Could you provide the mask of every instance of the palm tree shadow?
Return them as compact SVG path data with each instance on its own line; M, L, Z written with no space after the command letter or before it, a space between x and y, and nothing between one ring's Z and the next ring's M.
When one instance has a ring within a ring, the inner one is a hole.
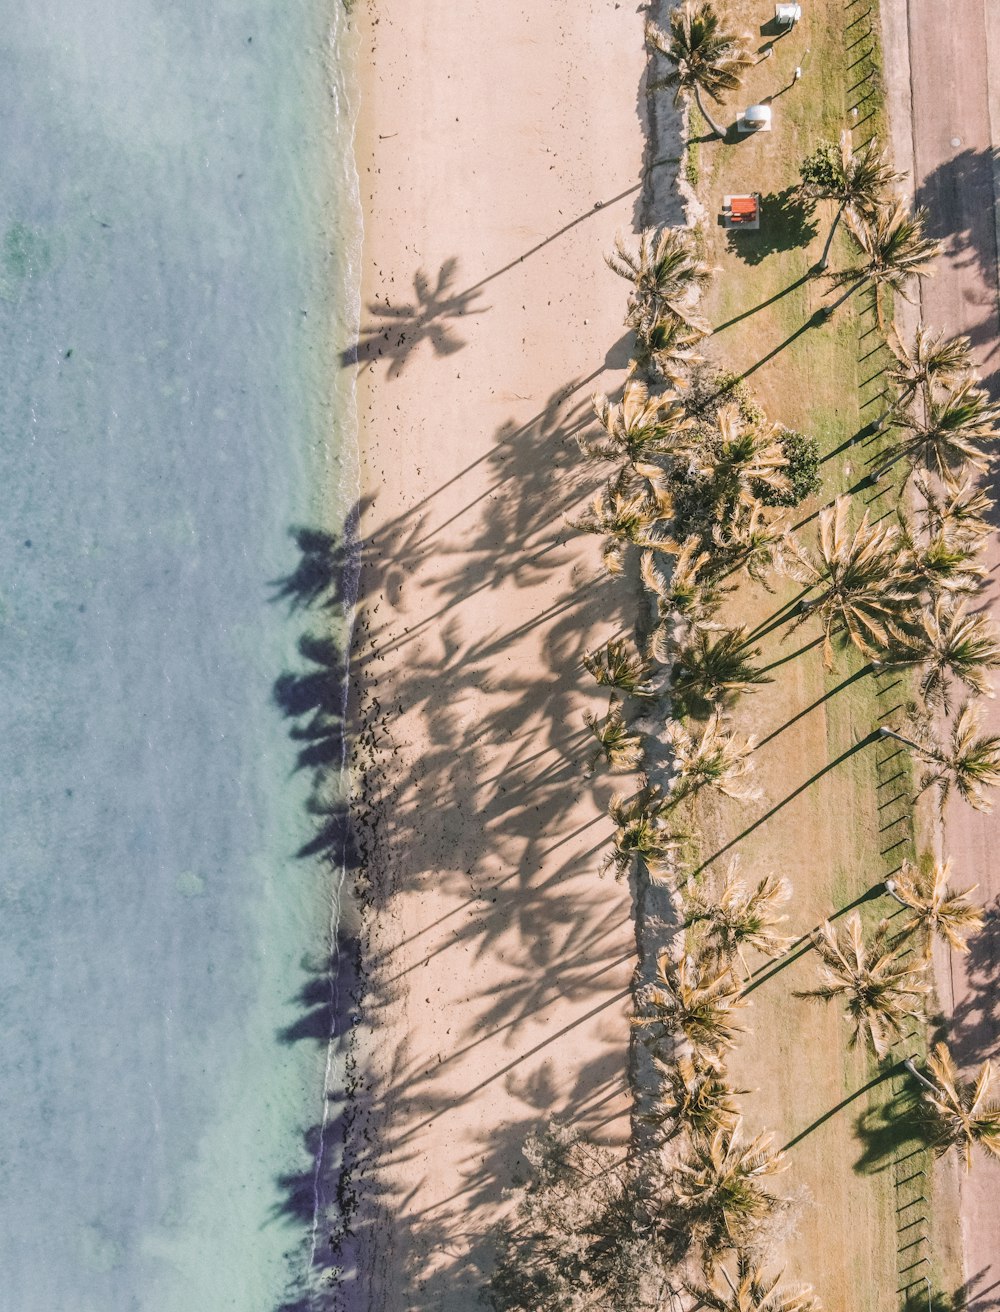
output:
M921 1112L920 1098L907 1090L903 1095L861 1113L855 1121L855 1132L862 1145L862 1152L854 1164L854 1171L859 1174L877 1174L895 1163L914 1160L929 1149L933 1138L928 1120ZM913 1170L922 1169L918 1163Z
M453 288L459 261L452 257L442 264L433 283L423 269L418 269L413 278L414 300L393 305L386 295L385 305L376 300L367 306L368 321L362 325L357 342L341 353L341 366L348 367L381 359L389 361L388 376L394 378L400 375L412 351L426 342L438 356L447 357L461 350L465 343L455 330L455 321L467 315L480 315L490 307L475 304L481 293L476 287L461 291Z

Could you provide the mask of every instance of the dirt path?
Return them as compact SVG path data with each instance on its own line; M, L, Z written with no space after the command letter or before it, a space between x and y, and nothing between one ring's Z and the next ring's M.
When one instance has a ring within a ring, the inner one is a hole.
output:
M897 156L905 168L912 162L917 201L930 209L930 230L946 247L936 276L922 284L921 309L925 325L970 336L984 381L995 397L1000 394L1000 322L998 312L997 210L997 151L1000 137L1000 8L993 0L951 0L947 7L922 1L886 0L887 50L886 62ZM956 801L945 816L944 851L953 857L960 881L978 882L991 916L968 958L941 959L939 973L942 1001L951 1012L950 1035L957 1054L967 1066L997 1055L1000 1035L1000 917L1000 866L994 858L1000 844L1000 812L983 817ZM1000 1211L996 1206L1000 1166L980 1159L962 1187L963 1242L969 1306L980 1312L1000 1305ZM985 601L1000 620L1000 545L994 536L984 561L992 574ZM1000 702L985 703L991 731L1000 732Z

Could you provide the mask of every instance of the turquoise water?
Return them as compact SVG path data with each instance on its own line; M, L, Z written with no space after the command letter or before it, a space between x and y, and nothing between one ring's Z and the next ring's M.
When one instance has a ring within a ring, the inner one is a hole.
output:
M1 1312L273 1312L298 1289L314 1238L316 1125L322 1121L327 1057L323 994L334 875L321 857L297 855L317 833L308 804L317 779L290 732L317 711L299 638L322 627L328 614L279 583L302 563L292 527L328 525L351 502L354 476L348 385L332 366L354 314L350 253L356 242L348 109L338 60L340 8L313 0L0 0L6 59L0 94L4 146L0 248L0 1008L3 1025L0 1236Z

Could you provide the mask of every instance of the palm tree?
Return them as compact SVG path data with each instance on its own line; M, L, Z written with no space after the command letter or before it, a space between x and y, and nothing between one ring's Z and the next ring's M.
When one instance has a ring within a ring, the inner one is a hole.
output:
M719 896L709 895L691 886L686 897L684 927L703 924L708 939L722 961L729 963L738 955L748 979L751 973L744 955L744 948L752 948L768 956L778 955L787 948L790 939L778 932L777 927L788 919L777 912L789 900L792 890L787 879L766 875L752 889L739 877L740 861L738 856L731 859Z
M609 803L609 815L616 825L612 850L603 863L602 873L612 866L618 880L627 874L637 859L642 861L654 878L666 875L669 857L680 846L683 836L672 823L673 800L665 799L658 785L647 785L628 800L616 794Z
M914 482L925 503L923 514L929 536L943 531L952 541L967 545L980 544L992 530L986 518L995 504L971 474L959 481L951 475L945 479L943 488L940 492L925 474L919 472Z
M664 381L673 388L687 387L689 370L703 359L695 349L705 330L670 311L653 311L637 303L627 322L635 334L633 357L629 365L630 373L640 372L655 381Z
M917 665L922 671L920 693L928 706L950 710L949 677L954 677L975 693L992 697L993 690L987 676L989 672L1000 668L1000 633L990 618L984 613L968 614L965 602L955 603L950 597L937 597L932 609L922 608L918 615L918 628L905 636L905 647L891 659L895 665Z
M963 1154L967 1171L971 1168L973 1146L978 1145L991 1157L1000 1157L1000 1100L992 1096L996 1075L991 1062L985 1061L974 1080L962 1080L946 1044L937 1043L928 1062L934 1079L928 1079L918 1070L912 1059L907 1059L904 1065L923 1087L935 1132L934 1146L940 1154L954 1146Z
M781 444L776 438L777 428L762 432L745 424L736 405L725 405L715 415L720 441L707 447L704 463L699 470L702 477L709 479L714 500L714 515L718 519L741 503L748 506L757 501L756 490L763 487L780 494L790 490L790 483L784 471L789 462Z
M683 228L662 227L642 230L636 251L629 248L620 234L616 236L614 252L605 257L607 265L617 274L633 284L634 289L626 322L630 328L645 322L646 315L654 320L668 313L690 324L692 320L692 307L701 290L710 280L712 270L695 254L691 232Z
M687 0L670 13L668 33L654 23L647 24L646 41L674 65L674 70L661 81L651 84L651 90L663 86L675 88L675 105L685 93L693 95L701 114L715 135L721 138L726 134L708 113L702 99L702 91L718 104L722 104L727 93L740 88L743 74L755 63L748 37L728 30L724 19L710 0Z
M958 594L977 592L988 572L977 560L978 546L953 540L942 530L919 545L915 542L908 529L904 528L903 541L911 556L915 578L935 599L949 596L953 603Z
M819 987L796 995L824 1000L845 999L847 1017L852 1026L851 1048L864 1038L879 1058L886 1054L890 1040L902 1036L904 1020L920 1015L915 1005L930 987L918 977L926 964L912 969L902 961L908 950L904 944L890 945L888 923L884 921L878 926L870 942L865 944L859 914L855 910L845 923L845 929L838 935L829 922L825 923L814 941L822 960Z
M646 384L633 376L626 381L622 402L615 404L604 394L595 393L592 399L596 416L605 434L597 440L583 436L578 437L578 444L585 457L595 460L622 462L632 470L664 456L685 450L690 440L685 437L694 425L676 394L671 391L652 398Z
M926 211L919 210L911 214L902 198L897 197L894 202L878 206L872 214L856 214L849 209L846 214L847 224L860 250L860 258L853 267L834 275L835 283L848 286L841 302L868 281L873 287L877 320L880 328L885 331L879 291L885 287L907 298L906 287L912 277L924 277L930 272L929 265L940 254L940 243L924 236Z
M837 202L836 213L817 267L821 271L827 269L830 249L839 223L847 209L856 215L871 215L879 206L888 190L904 180L905 175L893 170L879 142L874 137L857 151L853 149L851 133L845 130L841 135L839 147L831 143L824 143L803 164L800 194L812 199L828 199Z
M741 1248L751 1243L759 1226L780 1207L781 1201L766 1188L764 1180L786 1168L784 1154L772 1150L773 1134L762 1134L749 1141L744 1140L739 1122L733 1127L720 1127L708 1142L693 1140L691 1156L676 1163L674 1178L678 1206L691 1238L702 1245L711 1267L712 1255L728 1248Z
M866 657L887 649L891 642L903 637L903 626L910 617L917 590L897 525L872 526L866 511L858 528L851 535L847 524L850 506L847 496L839 496L833 506L820 511L820 563L816 565L804 551L798 553L797 568L792 571L799 581L820 587L820 594L808 604L804 603L793 624L794 629L815 613L824 627L824 663L832 669L833 635L843 632Z
M893 739L914 750L929 766L921 781L920 792L932 787L938 787L942 812L953 788L974 809L986 812L992 811L992 801L985 796L985 789L1000 784L1000 735L980 733L981 715L980 709L967 701L960 709L953 723L948 743L914 742L887 726L880 726L879 736Z
M666 736L673 749L675 774L671 781L669 798L672 804L694 795L704 787L713 787L728 797L738 800L754 800L762 794L745 780L753 773L754 763L751 754L755 745L755 738L741 739L723 729L720 715L716 713L709 721L700 736L693 734L679 721L667 725Z
M739 1120L739 1110L735 1099L738 1092L729 1088L715 1063L698 1060L693 1055L683 1054L669 1065L654 1057L654 1063L662 1079L654 1110L640 1115L641 1120L659 1127L670 1125L668 1138L685 1131L695 1136L710 1138L720 1126L733 1126Z
M680 546L668 577L657 568L653 551L644 551L640 560L640 571L643 583L656 600L659 624L651 639L650 650L655 659L665 664L670 660L669 622L677 616L696 628L706 624L718 609L723 594L733 588L722 586L715 577L701 577L712 565L712 553L702 548L698 535L690 535Z
M935 862L932 869L926 872L908 862L904 863L897 877L886 880L885 887L892 897L914 913L903 922L902 931L909 933L922 927L926 932L926 955L930 955L933 936L937 932L955 951L968 953L968 936L984 924L983 909L970 900L970 895L979 885L956 891L949 884L951 861Z
M760 655L760 648L747 649L746 628L730 629L715 635L704 629L699 629L679 652L672 674L672 688L679 698L694 697L718 705L760 685L773 682L753 661Z
M930 397L922 413L909 412L899 415L898 421L906 431L893 446L883 468L899 459L907 459L914 468L920 463L947 481L954 481L955 475L968 465L980 472L988 472L995 457L984 448L997 441L1000 405L990 401L988 395L970 380L942 398Z
M782 518L767 521L765 506L755 498L749 504L739 503L729 521L713 525L712 540L731 569L744 569L749 577L772 592L769 577L773 573L787 574L789 562L798 555L792 534Z
M606 716L600 718L588 710L583 716L599 746L593 757L592 768L596 768L597 764L602 758L612 771L635 770L641 763L643 755L642 737L625 723L620 707L612 696Z
M720 1292L711 1284L688 1282L684 1287L697 1301L696 1306L704 1306L716 1312L819 1312L820 1304L808 1285L791 1288L778 1287L783 1271L774 1276L765 1276L761 1256L752 1249L739 1248L736 1252L736 1274L735 1279L722 1267L722 1273L728 1289Z
M727 967L712 974L686 956L675 964L666 951L657 958L657 974L654 982L640 987L636 992L637 1012L630 1021L634 1029L657 1027L668 1032L680 1032L702 1061L716 1061L722 1052L733 1047L737 1035L744 1031L735 1023L734 1013L748 1005L732 972Z
M646 485L643 489L628 488L626 480L620 477L608 484L593 500L588 510L568 523L578 531L603 535L606 540L602 548L602 560L609 574L615 575L623 573L629 544L645 550L663 550L667 547L657 528L669 514L669 499L662 490L654 485Z
M585 668L594 678L598 685L614 688L635 698L649 698L657 695L657 691L651 680L654 673L654 665L623 639L609 639L605 645L585 654L581 660Z
M942 332L934 333L920 326L916 331L912 345L907 348L894 330L888 336L887 341L895 357L895 362L888 370L888 378L900 391L898 405L904 407L919 393L925 404L929 404L936 385L950 389L958 387L968 379L972 369L970 339L965 336L946 338Z

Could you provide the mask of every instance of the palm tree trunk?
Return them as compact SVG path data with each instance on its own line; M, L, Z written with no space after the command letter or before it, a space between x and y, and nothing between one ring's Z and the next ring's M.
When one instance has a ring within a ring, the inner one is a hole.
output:
M901 735L887 726L879 726L878 732L878 736L882 738L890 738L895 740L910 748L922 756L926 758L926 750L916 743Z
M846 201L840 204L838 208L832 225L828 234L824 248L819 261L816 267L820 272L825 271L828 266L829 260L829 254L835 234L846 207Z
M721 139L725 139L726 133L713 119L706 109L701 97L700 88L696 81L694 84L694 96L699 110L708 125L717 137Z
M903 1063L908 1072L922 1085L933 1093L938 1093L937 1087L920 1072L916 1067L912 1058L906 1058Z

